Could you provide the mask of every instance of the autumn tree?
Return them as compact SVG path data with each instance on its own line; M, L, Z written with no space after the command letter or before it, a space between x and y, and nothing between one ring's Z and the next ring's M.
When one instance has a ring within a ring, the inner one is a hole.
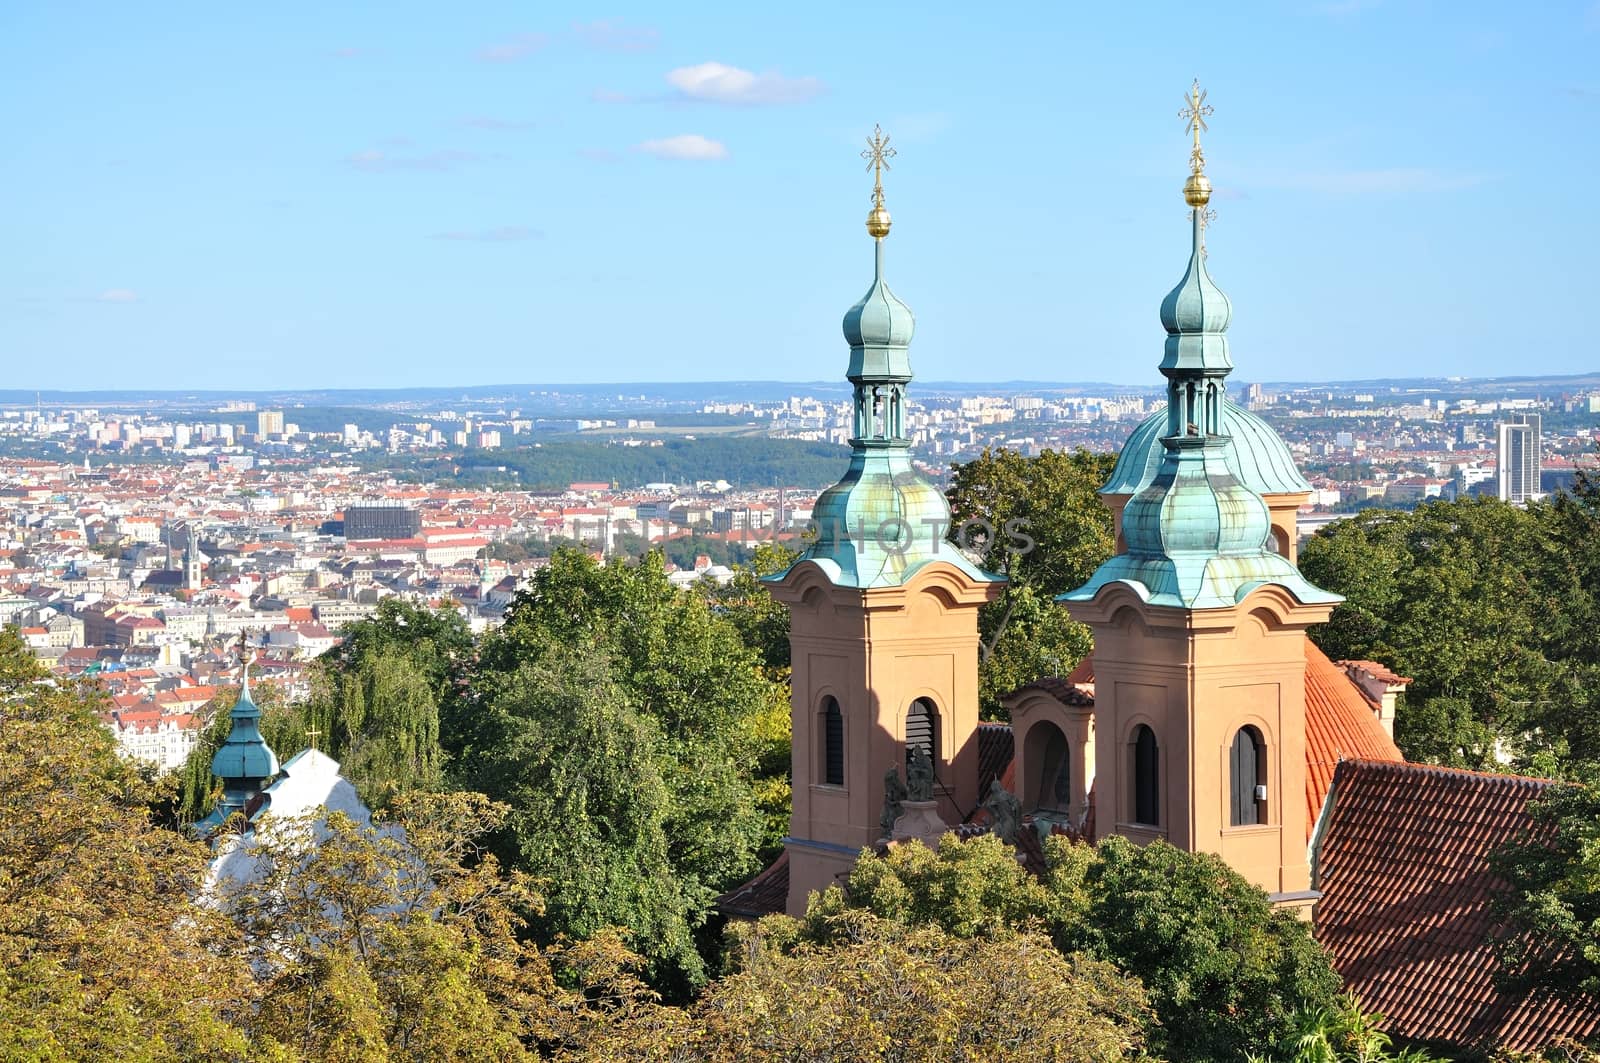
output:
M836 940L827 946L786 948L785 917L773 917L747 932L740 946L740 970L712 985L696 1011L704 1024L706 1056L717 1059L843 1061L879 1059L921 1063L967 1060L1020 1063L1042 1060L1096 1062L1141 1058L1151 1017L1142 987L1109 963L1059 952L1044 935L1026 930L960 938L936 926L898 924L858 910L836 923Z
M117 756L111 735L97 717L94 692L52 680L38 667L13 629L0 630L0 1058L29 1060L253 1058L254 1051L236 1023L249 1011L253 994L237 933L227 921L190 903L206 873L206 848L150 823L141 776Z
M525 913L540 906L530 880L520 873L505 874L480 840L500 822L506 810L476 794L418 794L397 797L392 814L364 826L341 812L280 819L266 813L248 835L223 841L222 873L211 902L239 924L262 982L261 1004L246 1020L254 1036L283 1044L305 1059L510 1061L532 1058L530 1049L551 1038L557 990L545 957L520 938Z

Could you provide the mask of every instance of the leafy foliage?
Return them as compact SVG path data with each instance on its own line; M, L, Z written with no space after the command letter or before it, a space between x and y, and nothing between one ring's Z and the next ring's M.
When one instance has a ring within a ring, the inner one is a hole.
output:
M1497 948L1504 975L1503 984L1510 992L1536 989L1592 1004L1600 995L1600 777L1592 776L1586 785L1552 786L1528 808L1534 824L1528 835L1490 855L1491 868L1506 881L1506 890L1497 897L1497 908L1521 931L1501 939Z
M1289 1063L1435 1063L1435 1057L1423 1050L1415 1048L1396 1049L1393 1040L1380 1029L1383 1017L1363 1010L1353 995L1346 995L1333 1005L1308 1007L1299 1010L1294 1016L1295 1032L1292 1054L1282 1057ZM1267 1056L1250 1055L1250 1063L1272 1063Z
M1087 653L1092 643L1088 631L1053 604L1053 597L1083 583L1114 551L1113 521L1096 494L1109 476L1117 456L1080 450L1070 453L1046 450L1031 459L1009 449L985 450L980 457L956 466L948 494L956 542L984 551L984 563L1010 580L1003 595L980 611L980 708L987 718L1003 718L999 697L1042 674L1065 674Z
M382 600L373 616L347 627L337 650L318 661L315 696L300 712L306 728L322 732L325 752L340 761L342 773L355 782L364 799L375 806L383 806L396 795L416 790L436 790L442 785L443 759L439 736L441 706L458 696L458 679L473 650L471 632L457 611L446 609L434 610L395 598Z
M235 842L254 862L256 877L222 880L215 903L240 925L253 965L262 974L261 1004L245 1023L256 1037L285 1045L306 1059L436 1060L518 1060L529 1058L525 1046L553 1035L556 986L544 955L518 938L523 912L539 906L528 877L502 874L493 857L480 849L478 839L500 821L506 811L475 794L416 795L397 798L394 819L363 826L338 812L321 819L263 817L252 834Z
M1018 866L1012 850L988 835L964 843L948 836L934 853L916 844L896 848L885 857L863 856L850 876L848 892L832 888L814 899L800 930L806 941L831 943L848 930L853 909L905 926L934 925L957 937L989 937L1031 927L1046 933L1064 956L1080 954L1113 964L1142 981L1160 1024L1151 1037L1153 1047L1173 1060L1238 1059L1247 1053L1277 1050L1292 1036L1294 1011L1303 1004L1332 1005L1341 985L1305 923L1271 908L1264 895L1213 855L1185 853L1161 841L1142 847L1114 835L1095 847L1047 838L1045 876L1038 881Z
M94 1059L243 1058L249 1044L236 1025L251 999L248 970L230 945L238 936L225 919L188 903L205 873L206 849L150 824L142 806L148 797L136 773L117 758L111 737L96 717L91 692L51 683L12 629L0 630L0 1058L48 1061Z
M650 880L622 886L623 869L615 868L616 890L602 888L582 904L552 887L544 933L582 936L609 922L630 926L660 976L696 985L705 975L683 932L698 922L712 897L754 870L764 824L750 764L760 749L757 722L785 699L782 687L767 677L731 622L714 613L700 596L672 587L656 554L635 565L599 565L582 553L560 551L510 609L503 627L483 640L466 699L443 722L444 737L462 781L512 805L511 832L503 836L506 858L539 874L569 840L593 835L592 864L565 868L576 894L586 873L607 883L609 853L631 852L640 862L627 877ZM542 743L588 762L590 774L569 779L555 758L534 747ZM593 797L543 797L559 781ZM608 802L609 815L595 815L589 800Z
M1374 659L1414 679L1396 723L1396 740L1411 759L1479 769L1499 767L1497 758L1509 752L1522 769L1549 772L1600 756L1600 722L1594 722L1595 682L1600 679L1600 633L1595 630L1600 571L1593 559L1597 492L1592 482L1573 495L1521 509L1489 498L1427 503L1412 512L1370 511L1322 529L1301 552L1301 567L1310 579L1348 599L1313 637L1332 658Z

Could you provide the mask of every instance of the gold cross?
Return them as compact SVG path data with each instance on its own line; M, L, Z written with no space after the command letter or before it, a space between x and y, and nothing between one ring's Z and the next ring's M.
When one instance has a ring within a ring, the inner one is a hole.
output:
M882 133L881 126L875 124L873 136L867 139L868 149L861 152L861 157L867 161L867 168L874 171L874 180L873 201L878 206L883 206L883 193L881 183L881 172L890 169L889 159L896 157L897 151L889 145L890 138Z
M313 728L305 731L304 735L310 739L310 748L313 750L317 749L317 739L322 733L319 729Z
M1191 155L1191 165L1193 173L1200 173L1204 168L1205 162L1201 146L1200 135L1202 131L1208 131L1208 126L1204 119L1214 113L1214 108L1205 103L1207 92L1201 89L1196 78L1189 93L1185 98L1186 105L1179 113L1179 117L1186 122L1185 130L1191 132L1193 137L1193 147Z

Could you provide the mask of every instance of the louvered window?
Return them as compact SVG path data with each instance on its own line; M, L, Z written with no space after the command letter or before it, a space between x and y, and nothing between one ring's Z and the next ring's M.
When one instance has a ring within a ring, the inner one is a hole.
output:
M939 731L939 719L937 710L929 698L919 698L913 703L908 712L906 723L906 764L909 771L913 749L922 748L935 768L935 774L938 775Z
M844 782L844 723L840 707L836 699L830 696L825 698L822 723L823 739L823 782L828 785L842 786Z

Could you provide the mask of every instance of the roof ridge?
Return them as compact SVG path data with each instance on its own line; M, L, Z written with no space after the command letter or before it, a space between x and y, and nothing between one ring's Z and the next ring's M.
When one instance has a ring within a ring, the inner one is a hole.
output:
M1543 788L1555 785L1565 785L1562 780L1534 776L1530 776L1404 761L1383 761L1354 757L1341 757L1338 763L1340 771L1348 764L1354 767L1387 770L1399 773L1418 773L1443 776L1473 777L1531 784Z

